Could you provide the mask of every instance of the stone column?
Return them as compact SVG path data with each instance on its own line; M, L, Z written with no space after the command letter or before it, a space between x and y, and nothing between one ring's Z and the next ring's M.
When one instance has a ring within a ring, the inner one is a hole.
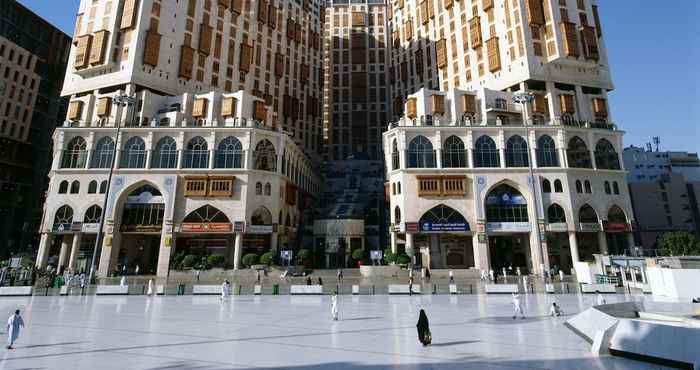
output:
M442 149L436 149L435 151L436 163L436 167L439 168L443 168L442 159Z
M484 243L479 243L478 233L474 233L473 238L473 250L475 266L476 269L485 270L489 271L490 267L490 262L488 246L488 240Z
M530 247L532 267L532 273L537 274L544 276L544 271L542 270L541 261L543 261L542 256L539 237L538 231L534 230L530 232ZM536 223L534 227L538 227Z
M69 236L67 235L63 235L59 254L58 268L60 272L62 267L65 267L68 257L69 249L68 240Z
M97 276L101 277L105 277L114 272L117 258L118 257L120 236L119 234L109 234L105 233L102 243L101 253L99 261L99 265L97 273Z
M169 276L169 264L173 248L172 247L173 242L172 227L167 227L163 229L160 241L158 258L156 272L157 277L162 278Z
M570 231L568 232L569 238L569 243L570 251L572 259L572 262L580 262L580 256L579 258L577 239L577 235L576 231Z
M75 271L75 265L79 251L82 237L82 233L76 233L73 238L69 261L68 262L68 267L71 271Z
M608 255L608 248L607 243L606 234L604 231L600 231L596 234L598 234L598 244L600 253L604 255Z
M405 242L405 251L407 255L411 258L411 263L415 264L414 257L415 255L413 243L413 235L406 232L405 237L406 241Z
M51 246L53 239L53 235L48 233L42 233L41 236L40 242L35 265L38 268L45 268L47 265L49 250Z
M242 248L242 244L243 234L241 233L236 233L235 235L234 248L234 270L238 270L240 267Z
M635 246L634 236L632 232L627 232L626 235L628 246L630 250L630 254L631 253L633 252L636 245Z
M278 253L279 235L277 232L273 232L271 235L271 240L270 251L271 251L277 255Z
M395 231L391 231L393 232L390 232L390 237L391 249L392 253L396 254L397 252L397 234Z
M214 169L215 167L215 160L216 152L214 149L210 149L212 150L209 150L208 167L210 169Z

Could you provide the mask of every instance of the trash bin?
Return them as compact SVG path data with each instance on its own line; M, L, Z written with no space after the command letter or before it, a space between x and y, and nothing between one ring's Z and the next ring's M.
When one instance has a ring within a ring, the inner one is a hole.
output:
M184 295L185 293L185 284L178 284L177 289L177 295Z
M273 288L272 293L274 295L279 295L279 284L273 284Z

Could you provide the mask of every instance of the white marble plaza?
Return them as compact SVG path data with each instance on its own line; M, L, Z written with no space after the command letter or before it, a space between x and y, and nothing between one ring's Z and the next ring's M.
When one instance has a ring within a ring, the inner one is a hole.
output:
M291 369L295 370L416 369L657 369L661 367L625 359L609 357L593 358L588 345L562 324L569 316L594 304L595 296L568 295L558 296L557 300L565 311L565 316L552 318L545 314L553 296L529 295L523 299L527 319L513 320L510 295L428 296L340 296L340 322L330 320L330 297L262 296L235 296L223 304L218 297L56 297L0 298L0 311L6 315L17 308L21 309L27 325L13 351L2 349L0 369L147 369L151 370L178 369ZM434 339L432 346L423 347L418 343L415 326L420 307L427 310ZM644 298L618 295L606 297L609 302Z

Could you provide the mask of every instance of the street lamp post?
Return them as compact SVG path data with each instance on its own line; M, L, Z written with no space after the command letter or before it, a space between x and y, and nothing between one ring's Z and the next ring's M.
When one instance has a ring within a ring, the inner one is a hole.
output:
M108 177L99 225L97 232L91 263L88 280L88 284L91 284L95 275L95 263L97 256L97 252L101 244L101 240L103 236L103 230L105 219L107 206L115 164L117 146L119 142L121 123L121 111L118 111L118 114L115 118L115 141L111 153L111 158ZM118 107L128 107L134 104L136 98L123 94L113 97L113 104Z
M542 243L542 235L539 221L540 219L538 203L538 196L537 183L534 174L530 145L528 143L527 152L529 176L532 187L533 204L536 218L536 225L535 229L540 256L539 264L543 280L545 277L545 262L544 264L545 258ZM526 127L527 141L529 143L531 127L527 120L528 104L534 100L534 96L532 93L524 92L516 92L512 98L513 102L521 104L522 110L522 117L524 126Z

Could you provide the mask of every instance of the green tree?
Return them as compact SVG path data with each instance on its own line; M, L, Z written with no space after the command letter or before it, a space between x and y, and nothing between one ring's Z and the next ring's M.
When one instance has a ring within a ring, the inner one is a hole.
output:
M224 265L225 260L225 256L222 254L212 254L207 257L207 264L212 267L220 267Z
M677 256L700 255L700 243L694 235L688 232L682 231L678 231L676 232L667 232L662 235L658 242L659 250L662 255L671 256Z
M364 260L365 256L365 252L364 250L360 248L361 249L357 249L352 252L352 258L356 261L360 261Z
M275 255L271 252L266 252L261 256L260 261L261 264L269 265L273 263Z
M308 249L300 249L297 256L297 262L301 264L304 264L309 261L311 254L310 250Z
M384 259L385 263L390 264L395 263L397 258L397 256L395 253L394 254L390 248L388 248L384 250Z
M405 254L400 254L399 256L398 254L396 261L397 263L402 265L407 264L409 264L411 260L409 256Z
M258 262L258 255L253 253L249 253L244 256L243 255L242 262L246 267L250 267Z
M182 262L182 266L185 268L190 268L194 266L197 262L198 261L197 256L193 255L187 255L183 258Z

